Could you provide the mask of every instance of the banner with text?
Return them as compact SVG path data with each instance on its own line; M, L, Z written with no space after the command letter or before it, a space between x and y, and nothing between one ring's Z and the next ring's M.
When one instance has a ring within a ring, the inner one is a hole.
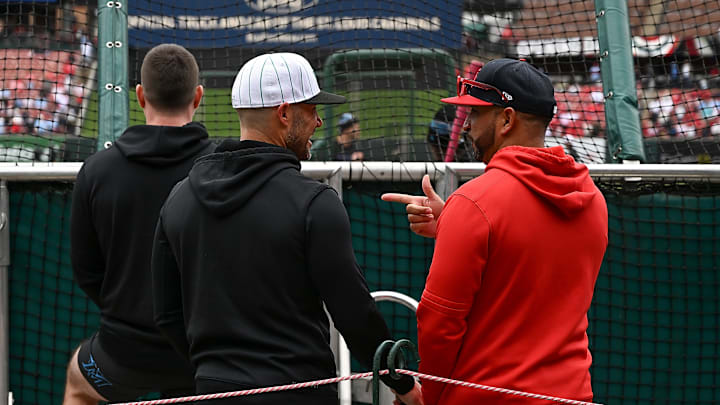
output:
M206 0L199 2L192 0L177 0L170 5L150 0L137 0L129 3L128 27L131 47L149 47L164 42L164 38L170 37L182 45L191 48L239 46L273 47L284 46L305 48L314 47L347 48L394 47L416 47L418 43L423 43L425 47L440 48L458 48L461 44L461 25L462 0L441 1L443 13L437 13L439 4L429 7L427 1L420 0Z

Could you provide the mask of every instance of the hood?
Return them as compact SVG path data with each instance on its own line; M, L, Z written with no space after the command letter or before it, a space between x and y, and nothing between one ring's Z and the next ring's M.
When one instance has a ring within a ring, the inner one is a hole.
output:
M578 163L570 156L566 154L561 146L549 148L531 148L519 146L504 147L496 153L488 164L486 171L495 170L503 170L516 178L543 200L555 207L567 217L573 217L587 207L599 192L590 177L586 166Z
M210 147L212 143L208 138L208 134L203 124L192 122L181 127L144 125L130 126L113 144L127 159L155 166L163 166L175 164L197 154L204 149Z
M287 169L300 170L300 162L294 153L285 148L270 144L254 141L248 141L227 140L222 142L212 154L200 158L193 167L188 175L190 186L194 194L204 207L218 217L224 217L239 209L249 200L266 184L268 180L281 171Z

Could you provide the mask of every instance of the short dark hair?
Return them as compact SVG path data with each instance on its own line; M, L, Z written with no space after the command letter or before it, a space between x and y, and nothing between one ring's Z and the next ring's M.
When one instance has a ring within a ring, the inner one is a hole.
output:
M141 82L146 100L155 108L165 111L174 111L185 107L193 101L195 94L195 90L199 83L199 69L195 58L188 50L181 46L173 44L161 44L151 49L144 57L141 69Z
M554 117L547 117L534 114L527 113L523 113L518 111L518 114L522 116L525 121L531 122L535 125L543 127L545 129L548 127L553 118Z

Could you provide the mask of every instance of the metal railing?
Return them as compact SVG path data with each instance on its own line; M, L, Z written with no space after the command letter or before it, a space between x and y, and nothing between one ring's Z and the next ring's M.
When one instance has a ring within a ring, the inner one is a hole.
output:
M302 172L307 176L318 180L327 179L338 173L342 181L419 181L424 174L431 175L431 180L440 181L449 170L455 173L460 180L468 180L482 174L485 168L483 163L404 162L363 162L359 161L347 162L316 162L304 161L302 165ZM617 178L640 177L644 179L675 178L707 179L712 180L720 178L720 165L676 164L652 164L630 165L606 164L587 164L592 177L613 177ZM9 181L72 181L83 164L74 162L18 162L16 163L0 163L0 178Z
M342 199L342 181L362 182L367 181L419 182L424 174L429 174L440 194L446 197L462 182L484 173L485 165L480 163L402 162L302 162L302 171L306 176L326 182L335 189ZM0 163L0 385L0 405L6 405L9 393L8 380L9 333L8 314L8 267L10 263L9 200L7 183L14 182L54 181L73 181L83 163L41 162L17 163ZM667 165L659 164L627 165L605 164L588 165L591 176L598 178L615 178L631 182L642 180L676 179L720 182L720 165L701 165L689 164ZM397 292L378 291L373 296L379 301L394 301L415 310L418 302ZM349 374L349 354L337 346L339 374ZM339 389L343 405L352 399L349 383Z
M394 291L378 291L370 293L376 302L391 302L400 304L413 311L413 314L417 311L418 303L415 299L404 294ZM339 376L349 376L351 373L351 360L350 351L341 335L338 335L338 357L337 359ZM353 401L363 400L360 398L354 398L353 392L352 381L344 381L339 383L338 390L340 405L351 405ZM380 404L390 404L394 396L386 387L382 387ZM355 380L356 385L364 384L364 388L361 388L356 391L370 393L370 384L371 380ZM372 403L371 396L362 402ZM338 334L337 330L333 330L333 333Z

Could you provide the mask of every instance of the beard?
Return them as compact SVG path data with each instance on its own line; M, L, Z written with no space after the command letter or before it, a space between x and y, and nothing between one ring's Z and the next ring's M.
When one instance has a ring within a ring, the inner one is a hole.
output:
M473 152L473 156L476 161L481 162L483 158L483 150L478 148L478 147L475 142L473 142L472 147Z
M472 144L473 156L475 160L479 162L483 162L484 156L485 151L485 147L481 144L481 139L483 139L479 137L474 140L473 140Z
M302 136L303 128L307 128L307 122L299 118L292 122L286 140L287 148L293 152L297 156L299 160L309 160L310 156L310 148L308 144L309 137Z
M488 157L488 161L485 161L485 156L487 152L492 150L494 146L494 135L491 128L485 128L479 132L473 140L472 144L473 154L474 158L479 162L483 162L487 164L492 157L492 155Z

